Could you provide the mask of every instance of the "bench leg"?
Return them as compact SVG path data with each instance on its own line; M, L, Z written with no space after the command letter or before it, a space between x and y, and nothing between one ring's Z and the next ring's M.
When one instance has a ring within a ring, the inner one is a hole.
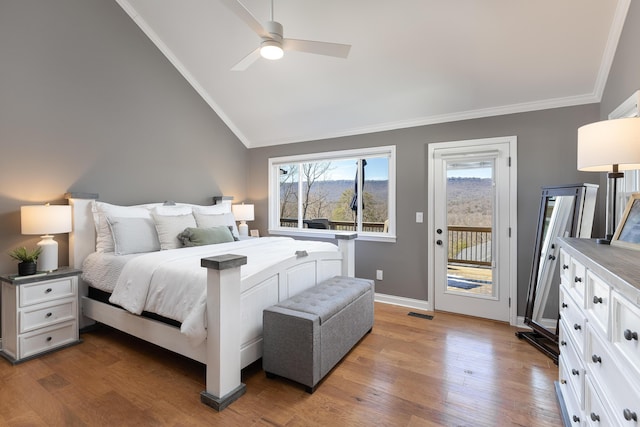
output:
M306 386L305 387L305 391L310 394L313 394L315 392L317 385L312 387Z

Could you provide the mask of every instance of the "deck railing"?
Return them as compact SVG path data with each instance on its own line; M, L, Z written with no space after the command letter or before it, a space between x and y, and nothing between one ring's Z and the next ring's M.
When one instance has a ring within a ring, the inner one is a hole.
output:
M327 229L341 231L355 231L355 224L351 221L334 221L326 219L313 219L309 220L303 220L304 228ZM384 232L385 225L384 222L363 222L362 227L364 232ZM298 224L298 220L289 218L281 218L280 223L281 227L286 227L297 228Z
M492 231L491 227L455 226L448 225L448 262L486 266L492 266L492 243L491 241Z

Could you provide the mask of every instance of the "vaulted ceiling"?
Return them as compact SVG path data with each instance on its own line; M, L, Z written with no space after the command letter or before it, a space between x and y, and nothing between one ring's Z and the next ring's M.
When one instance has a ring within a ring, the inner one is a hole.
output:
M248 148L357 134L510 113L599 102L601 97L630 0L547 0L525 1L503 0L274 0L274 20L284 25L284 37L348 44L352 46L347 59L287 51L282 59L275 61L260 59L244 71L230 71L233 66L260 44L260 38L219 0L116 0ZM240 0L261 23L270 20L270 0Z

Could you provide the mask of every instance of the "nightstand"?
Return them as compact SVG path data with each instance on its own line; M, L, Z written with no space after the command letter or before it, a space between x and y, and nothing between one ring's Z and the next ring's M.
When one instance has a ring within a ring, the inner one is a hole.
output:
M19 363L51 351L57 350L80 342L78 326L78 278L81 273L80 270L63 267L53 272L28 276L0 275L2 310L1 314L2 328L2 349L0 354L12 363Z

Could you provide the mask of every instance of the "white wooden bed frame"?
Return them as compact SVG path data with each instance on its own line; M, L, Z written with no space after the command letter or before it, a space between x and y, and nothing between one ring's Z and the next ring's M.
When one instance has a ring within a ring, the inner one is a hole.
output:
M336 234L339 251L295 255L279 264L252 276L241 282L240 277L240 266L246 264L246 257L232 254L202 259L201 265L207 269L207 339L197 347L192 346L178 328L158 321L132 314L125 310L88 298L88 286L81 281L79 288L80 326L85 327L95 322L102 323L200 362L206 364L206 390L201 393L201 401L217 410L221 410L245 393L245 385L241 383L241 369L262 357L262 313L263 309L335 275L354 276L354 263L355 233ZM84 258L95 250L95 230L90 203L98 198L98 194L70 193L66 195L73 212L73 229L69 237L69 264L75 268L81 268ZM231 198L216 197L217 202L231 204Z

